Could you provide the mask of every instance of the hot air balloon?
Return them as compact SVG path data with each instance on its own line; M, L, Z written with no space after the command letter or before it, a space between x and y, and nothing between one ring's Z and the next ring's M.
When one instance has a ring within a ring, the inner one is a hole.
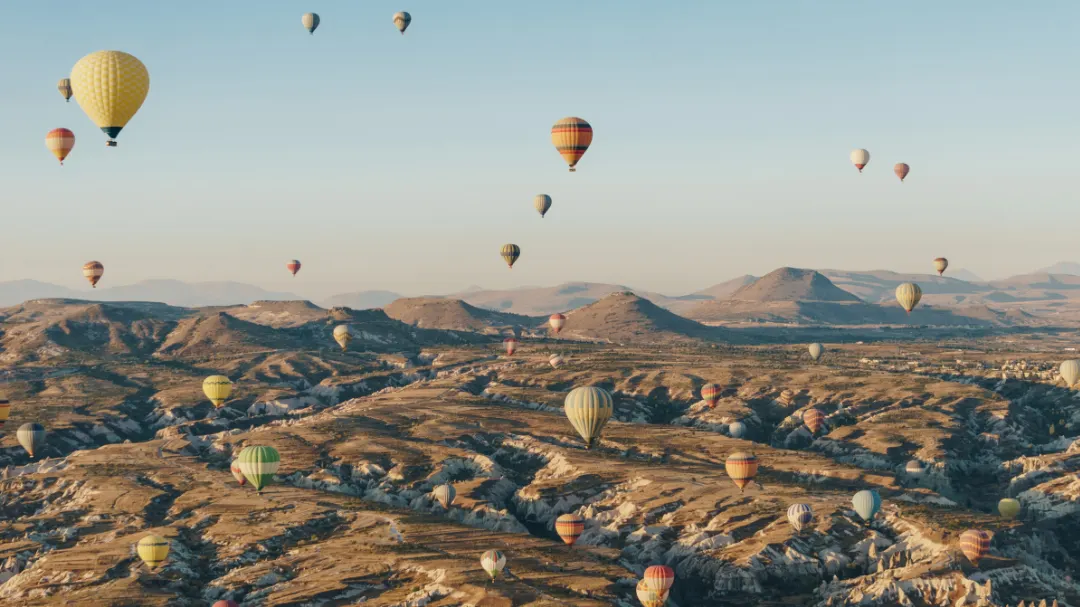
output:
M900 180L902 183L905 177L909 174L910 168L906 163L897 163L894 167L894 172Z
M453 503L456 496L456 491L451 484L443 484L434 488L432 492L435 499L445 509L449 509Z
M959 541L960 548L963 553L974 566L978 566L979 561L989 552L991 538L990 534L985 531L979 530L967 530L961 534Z
M118 51L98 51L81 58L72 69L71 80L75 98L88 117L109 137L108 146L116 146L115 138L137 112L145 100L149 91L150 79L146 67L134 56Z
M587 150L593 138L593 131L591 125L583 119L575 117L567 117L556 122L551 129L552 142L567 163L571 172L576 171L576 165Z
M710 409L715 407L720 397L722 387L715 383L707 383L701 387L701 397L708 405Z
M922 294L921 288L916 283L903 283L896 288L895 294L897 300L904 309L909 314L920 301Z
M555 528L556 532L567 546L573 546L576 541L584 531L584 518L578 514L568 513L559 516L555 522Z
M234 460L230 467L230 471L234 478L237 480L238 484L242 486L246 484L246 479L242 471L238 462Z
M37 457L35 456L46 445L46 430L41 424L35 423L26 423L19 427L16 434L17 439L21 446L27 451L31 458Z
M1074 386L1080 378L1080 360L1065 360L1060 364L1059 373L1062 378L1068 387Z
M240 607L236 601L230 600L220 600L214 603L213 603L212 607Z
M481 555L481 565L484 570L490 577L493 582L504 568L506 564L506 557L501 551L495 550L488 550Z
M169 550L169 541L165 538L156 534L151 534L141 538L137 544L137 551L138 555L143 562L151 568L155 568L166 560Z
M348 346L353 338L352 333L348 325L338 325L333 332L333 337L341 348L343 352L347 351Z
M97 261L90 261L83 265L82 271L84 276L95 289L104 271L104 265Z
M63 162L75 145L75 136L73 132L65 128L56 128L47 133L45 142L47 149L56 157L62 166Z
M515 352L517 348L518 340L512 337L504 339L504 347L506 352L508 356L512 356Z
M636 589L636 594L643 607L663 607L665 604L669 595L669 591L652 589L647 580L643 579L638 582Z
M534 199L534 207L540 214L542 218L545 216L546 212L550 209L552 202L551 196L544 194L537 194Z
M393 22L401 34L403 35L411 22L411 15L407 12L398 12L393 15Z
M791 505L787 511L787 517L789 522L798 534L813 520L813 511L809 504L798 503Z
M307 13L302 16L302 25L311 35L319 25L320 19L318 15L314 13Z
M949 263L947 259L943 257L940 257L933 260L935 270L938 272L939 276L943 275L943 273L947 268Z
M669 591L673 584L675 578L675 574L672 568L664 565L653 565L646 568L642 578L650 588L659 591Z
M10 411L11 407L10 402L6 399L0 399L0 428L3 428L6 422L10 415Z
M803 421L807 428L810 430L811 434L815 434L825 426L825 415L818 409L812 408L805 411L802 416Z
M549 324L555 333L558 334L566 323L566 316L559 313L554 313L549 318Z
M293 259L286 264L287 269L294 277L298 273L301 267L301 263L299 260Z
M725 469L728 475L740 490L742 493L745 488L756 476L758 468L758 462L756 457L752 454L744 452L735 452L728 457L725 463Z
M792 402L796 394L793 390L786 389L781 392L779 399L782 404L788 405Z
M206 378L203 383L203 390L205 395L212 403L215 407L220 408L228 399L232 391L232 383L227 376L220 375L214 375Z
M1005 498L999 501L998 508L999 513L1005 518L1009 519L1013 519L1017 517L1021 510L1021 504L1018 500L1011 498Z
M852 503L857 514L866 521L869 522L880 509L882 502L881 498L877 491L872 490L863 490L856 493L853 498Z
M612 416L614 408L612 395L599 387L577 387L570 391L564 401L564 411L571 424L586 443L586 448L590 449L599 437L604 426Z
M740 438L745 435L746 429L746 425L742 422L737 421L729 424L728 427L728 432L731 437L736 439Z
M918 460L911 460L906 464L905 468L905 472L910 475L915 476L921 475L925 472L925 468L922 462Z
M500 254L511 269L514 264L520 255L520 248L514 244L506 244L502 246Z
M870 159L870 153L864 149L856 149L851 152L850 157L851 161L859 171L861 173L863 168L867 165Z
M819 343L813 343L808 346L808 351L813 361L818 361L824 353L825 349L823 345Z
M553 354L549 359L549 363L553 368L557 368L563 364L564 364L565 360L563 357L557 354Z
M60 79L57 86L58 90L65 100L66 102L70 102L73 92L70 78L64 78Z
M276 449L266 446L250 446L244 448L239 454L236 459L241 471L246 478L258 492L273 480L274 476L280 465L280 456Z

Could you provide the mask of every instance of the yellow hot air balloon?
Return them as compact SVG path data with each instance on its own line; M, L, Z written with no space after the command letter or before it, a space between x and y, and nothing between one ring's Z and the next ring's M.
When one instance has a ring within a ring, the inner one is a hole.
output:
M119 51L98 51L81 58L72 69L71 78L72 89L77 102L90 119L109 137L108 146L116 146L115 138L141 107L149 92L150 80L146 67L135 56Z
M999 513L1005 518L1010 519L1015 519L1021 510L1021 503L1017 500L1013 498L1005 498L999 501L998 508Z
M166 560L169 550L169 541L165 538L159 535L151 534L140 539L137 545L137 551L139 558L150 567L155 568Z
M64 78L59 81L57 87L59 92L64 98L66 102L69 102L72 95L72 91L71 80L68 78Z
M921 299L922 293L921 289L916 283L903 283L896 288L895 295L897 300L907 313L911 312Z
M571 172L576 171L576 165L589 147L593 138L593 130L590 124L583 119L576 117L567 117L561 119L554 124L551 130L551 139L554 146L567 163Z
M564 410L567 417L575 429L586 442L586 447L590 449L599 437L604 426L613 415L614 409L612 396L607 391L597 387L577 387L570 391L564 402Z
M221 407L228 399L232 392L232 384L228 377L221 375L214 375L206 378L203 383L204 394L212 402L215 407Z
M347 349L348 345L353 338L351 331L348 325L338 325L333 332L333 336L335 340L341 348L344 353Z
M505 244L501 249L500 254L503 259L507 263L508 267L512 269L512 267L520 255L520 248L514 244Z

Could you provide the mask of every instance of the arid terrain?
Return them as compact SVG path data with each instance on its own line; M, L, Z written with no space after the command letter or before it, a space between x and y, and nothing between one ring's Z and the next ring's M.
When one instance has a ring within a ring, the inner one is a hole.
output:
M677 572L668 606L739 605L1051 605L1080 605L1080 456L1078 399L1056 376L1059 362L1075 356L1075 328L994 323L956 328L710 327L629 293L614 292L571 312L560 336L548 334L543 315L497 314L449 300L400 300L383 310L324 309L305 302L258 302L245 306L183 308L161 304L38 300L0 310L0 395L13 404L0 447L0 605L204 605L227 598L246 606L638 605L633 588L647 565L667 564ZM578 386L600 386L613 394L616 412L595 449L586 450L561 409L568 390ZM282 455L276 481L260 494L234 481L228 466L241 447L271 445ZM752 451L761 463L756 479L741 493L724 470L724 460L735 451ZM167 563L152 571L135 556L134 543L152 531L172 542ZM969 528L992 533L990 553L975 567L959 552L958 537ZM18 426L38 421L48 430L46 447L32 460L15 439ZM231 399L218 410L201 394L203 377L224 374L235 384ZM572 549L554 533L554 519L565 512L583 515L586 530ZM854 513L852 494L876 488L884 505L869 525ZM492 584L480 567L481 552L501 549L509 560L504 575ZM799 534L788 524L785 511L794 503L810 504L815 519ZM844 297L809 275L808 288L838 300L829 305L867 305ZM825 427L814 437L801 420L809 407L825 413ZM458 495L449 510L437 504L430 491L451 482ZM346 353L334 344L331 331L349 323L355 336ZM1003 497L1019 499L1023 512L1013 521L996 513ZM714 410L701 401L700 388L711 381L724 388ZM805 352L808 341L823 341L828 352L815 364ZM519 351L506 357L502 339L517 334ZM729 436L736 420L747 426L741 440ZM907 473L911 460L924 463L925 473ZM781 301L755 288L742 295ZM558 369L547 364L553 352L566 359Z

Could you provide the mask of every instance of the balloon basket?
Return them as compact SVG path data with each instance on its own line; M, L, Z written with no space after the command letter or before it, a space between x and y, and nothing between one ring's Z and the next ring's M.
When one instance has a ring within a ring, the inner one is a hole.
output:
M111 141L107 141L106 146L109 147L115 147L117 146L117 142L115 141L109 140Z

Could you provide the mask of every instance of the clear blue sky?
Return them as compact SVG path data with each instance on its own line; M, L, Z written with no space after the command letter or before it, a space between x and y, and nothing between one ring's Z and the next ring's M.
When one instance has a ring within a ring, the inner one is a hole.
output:
M99 258L112 285L152 278L239 280L315 298L337 292L384 288L410 294L444 292L475 284L494 289L582 280L616 282L678 295L745 273L761 274L782 265L931 272L930 260L940 255L987 278L1019 273L1080 255L1077 250L1078 83L1080 3L984 1L883 3L860 1L435 1L189 2L20 0L5 4L2 52L0 177L5 253L0 258L0 280L28 278L80 287L82 262ZM152 75L149 98L112 149L74 101L65 105L54 86L84 54L103 49L124 50L142 59ZM568 114L588 119L596 140L572 175L549 142L550 124ZM76 131L77 145L62 169L44 147L44 133L61 125ZM510 273L497 255L505 242L520 244L523 257ZM862 176L848 163L854 147L868 147L873 159ZM414 23L401 37L390 21L395 10L410 10ZM542 221L531 206L540 191L553 196L553 209ZM312 37L299 24L306 10L319 12L323 23ZM913 168L904 185L892 175L892 164L903 161ZM295 256L305 265L294 281L283 266Z

